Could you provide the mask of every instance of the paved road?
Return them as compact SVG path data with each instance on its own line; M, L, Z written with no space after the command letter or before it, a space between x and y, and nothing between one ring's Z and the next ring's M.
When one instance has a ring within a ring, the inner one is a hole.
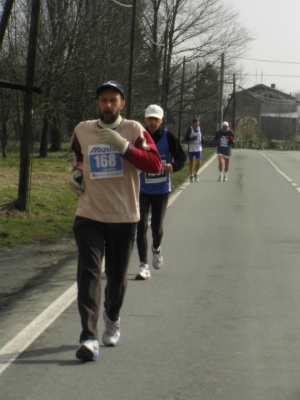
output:
M121 343L115 348L100 347L100 362L82 364L74 358L80 327L76 306L74 282L76 266L74 260L70 260L44 283L25 293L14 305L5 309L0 315L0 398L4 400L102 399L117 400L153 399L300 400L300 263L300 218L299 214L300 194L300 153L234 150L228 182L218 182L217 159L213 160L200 176L200 182L183 185L184 190L169 207L165 220L165 236L163 242L164 265L161 271L153 271L151 281L135 281L134 277L138 269L138 253L134 250L128 278L128 289L121 315ZM14 360L14 350L4 352L31 339L32 343L9 366L9 359ZM14 337L34 319L33 331L28 330L14 342ZM63 294L63 304L52 306L54 299ZM49 304L51 309L50 314L40 315ZM48 321L48 328L40 333L39 328ZM57 319L54 315L55 306L61 313ZM100 333L104 324L99 321ZM11 348L6 345L13 338Z

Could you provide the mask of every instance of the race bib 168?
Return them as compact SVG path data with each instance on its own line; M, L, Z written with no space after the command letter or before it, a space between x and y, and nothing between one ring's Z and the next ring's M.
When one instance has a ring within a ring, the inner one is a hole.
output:
M88 146L88 155L90 170L90 179L99 179L117 177L123 176L123 168L121 155L118 151L111 147L107 145L100 144L98 145L92 145Z

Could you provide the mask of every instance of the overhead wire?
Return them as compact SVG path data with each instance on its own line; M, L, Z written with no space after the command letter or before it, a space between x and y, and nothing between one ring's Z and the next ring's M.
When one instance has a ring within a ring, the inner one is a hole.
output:
M140 19L136 16L136 17L143 32L148 39L151 43L157 46L161 46L161 47L165 45L165 43L158 43L154 42L150 36L149 36L144 27Z
M268 60L256 59L247 58L241 57L240 57L237 56L232 58L236 58L245 60L258 61L263 62L278 63L291 64L295 64L300 65L300 62L281 61Z
M113 2L124 7L133 7L133 5L128 5L121 3L120 2L116 0L112 0Z
M263 74L264 77L286 77L299 78L300 76L300 75L296 76L298 75L275 75ZM259 74L253 74L241 73L236 75L245 76L256 76Z

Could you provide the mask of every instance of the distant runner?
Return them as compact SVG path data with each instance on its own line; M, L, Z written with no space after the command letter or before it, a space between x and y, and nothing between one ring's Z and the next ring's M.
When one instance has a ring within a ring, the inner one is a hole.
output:
M200 120L197 118L193 119L193 124L187 131L185 135L185 141L188 142L189 159L190 161L189 165L190 177L190 182L199 182L198 176L198 172L201 166L202 154L202 143L203 145L202 131L200 125ZM195 164L195 169L194 166L194 159L196 159Z
M234 132L229 129L229 123L225 121L222 124L222 129L218 131L215 135L214 141L217 148L217 152L219 164L219 181L228 181L228 173L231 154L232 147L235 142L235 136ZM224 174L223 173L223 160L225 161L225 165Z

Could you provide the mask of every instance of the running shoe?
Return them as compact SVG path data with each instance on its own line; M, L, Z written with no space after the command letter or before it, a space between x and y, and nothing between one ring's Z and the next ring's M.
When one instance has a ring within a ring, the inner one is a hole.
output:
M220 174L218 181L222 181L223 179L223 178Z
M190 177L190 181L191 183L194 182L194 176L192 174Z
M152 245L153 258L152 263L152 264L155 269L160 269L162 267L163 263L163 258L161 254L161 251L160 246L158 249L154 249Z
M195 182L199 182L198 174L195 173L194 176L194 180Z
M137 274L135 280L144 280L151 279L151 275L150 270L148 264L140 263L140 271L138 275Z
M98 360L99 352L99 345L98 340L94 340L90 339L91 340L82 341L76 353L76 358L81 360L84 361L96 361Z
M120 318L116 321L112 321L108 318L105 309L103 313L103 317L105 324L105 330L102 337L102 340L105 346L115 346L119 343L120 339Z
M227 176L224 176L224 177L223 181L226 181L226 183L228 179Z

